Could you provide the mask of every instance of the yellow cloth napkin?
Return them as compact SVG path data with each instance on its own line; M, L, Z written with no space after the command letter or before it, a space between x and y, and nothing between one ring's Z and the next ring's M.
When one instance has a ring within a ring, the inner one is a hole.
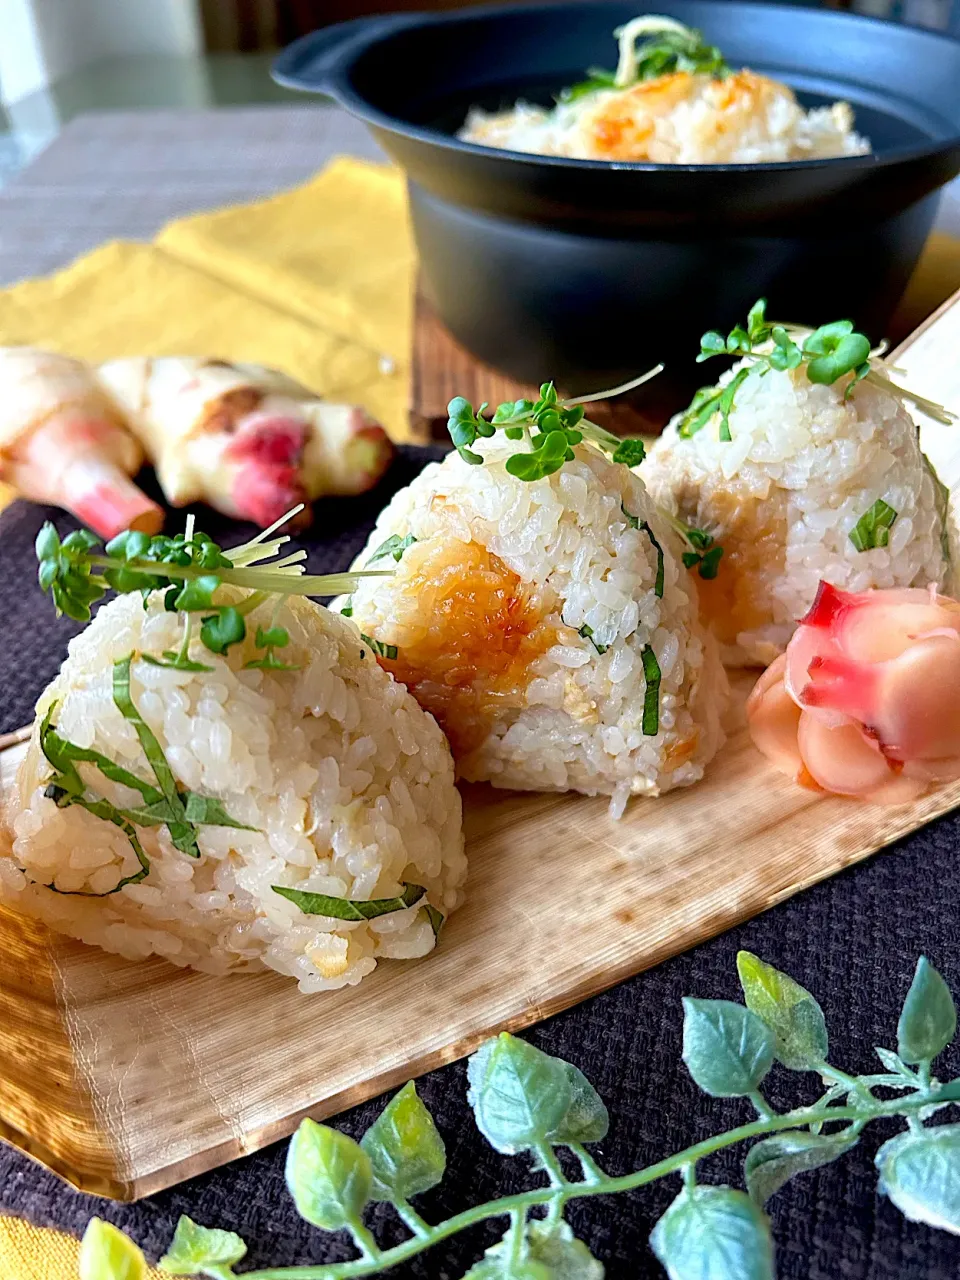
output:
M205 355L258 362L285 371L328 399L360 403L398 440L409 438L408 418L415 255L402 177L397 170L340 157L304 186L263 201L179 220L162 229L153 245L117 241L108 243L52 276L21 282L0 292L0 345L31 343L95 361L136 354Z
M78 1270L79 1241L54 1230L37 1228L18 1219L5 1217L0 1219L0 1275L5 1280L77 1280ZM163 1280L164 1273L148 1267L145 1280Z

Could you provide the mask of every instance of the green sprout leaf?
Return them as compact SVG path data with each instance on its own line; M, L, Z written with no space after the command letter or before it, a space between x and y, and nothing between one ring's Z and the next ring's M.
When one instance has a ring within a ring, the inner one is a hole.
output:
M299 1213L307 1221L328 1231L335 1231L358 1224L363 1209L370 1199L373 1182L373 1173L369 1157L355 1141L339 1131L309 1119L302 1121L290 1142L286 1164L286 1181Z
M771 333L771 326L767 323L765 314L767 302L765 298L759 298L748 311L747 324L747 333L751 346L756 346L767 340ZM775 336L776 330L773 330Z
M903 1007L898 1024L898 1055L904 1062L913 1064L930 1061L952 1042L957 1030L957 1011L947 984L935 968L922 955L917 964L915 974Z
M464 397L455 397L448 403L448 429L455 447L463 460L471 465L482 465L484 459L469 448L479 436L488 436L493 434L493 428L483 418L484 404L475 414L471 404Z
M696 359L699 364L716 355L727 354L728 350L727 340L718 331L709 331L701 337L701 350Z
M201 1227L185 1214L180 1216L171 1245L159 1262L160 1269L177 1276L196 1276L208 1273L214 1268L228 1269L246 1255L246 1245L240 1236L230 1231Z
M642 719L642 731L645 736L656 736L659 731L659 695L661 679L661 669L652 647L648 644L642 649L641 658L645 681L645 686Z
M571 1106L571 1087L566 1063L505 1032L486 1043L468 1060L469 1102L481 1131L494 1148L504 1154L515 1154L543 1143L562 1124Z
M689 569L697 567L699 575L703 580L712 580L716 578L723 553L723 546L715 545L706 552L693 551L683 552L681 558L685 567Z
M172 602L173 607L172 611L189 612L209 610L214 607L212 598L214 593L221 585L221 579L215 574L206 574L185 583Z
M683 1060L696 1083L707 1093L716 1097L744 1096L754 1092L771 1067L774 1057L775 1039L773 1031L754 1013L741 1005L725 1000L707 1000L684 998Z
M325 916L331 918L356 921L372 919L382 915L404 910L414 905L424 897L426 890L421 886L414 884L405 884L402 895L393 898L362 900L353 900L276 885L271 886L274 892L294 903L306 914Z
M622 440L612 455L612 461L632 468L638 466L644 461L646 454L645 446L641 438L629 437Z
M516 478L528 482L541 479L560 470L567 458L569 447L567 437L563 430L552 430L534 439L534 452L516 454L509 458L505 465L507 471Z
M81 1245L78 1264L79 1280L145 1280L147 1272L145 1259L140 1249L119 1229L97 1217L92 1217L86 1229Z
M898 512L883 500L879 499L859 519L849 534L850 540L858 552L887 546L889 542L889 532L898 517Z
M780 326L774 326L771 335L774 343L774 347L769 356L770 365L777 371L787 371L796 368L801 364L803 357L802 351L790 337L786 330Z
M258 648L264 648L268 647L275 648L284 647L289 644L289 634L285 628L277 626L266 629L258 626L255 635L255 642Z
M204 645L212 652L218 654L225 654L231 645L242 643L246 634L246 624L243 616L236 607L225 607L216 614L204 618L201 629L201 638Z
M744 1164L744 1175L748 1192L757 1203L762 1205L791 1178L800 1173L811 1171L834 1161L853 1148L858 1142L858 1134L842 1133L827 1135L799 1131L779 1134L758 1142L748 1151Z
M902 1133L882 1145L875 1157L879 1172L879 1188L909 1220L923 1223L960 1235L960 1125L952 1124Z
M737 967L747 1006L771 1028L776 1038L776 1059L792 1070L816 1070L825 1061L828 1050L828 1038L822 1010L812 995L792 979L747 951L739 951L737 958Z
M441 1182L446 1166L445 1148L430 1113L418 1096L412 1080L398 1092L361 1140L360 1147L368 1156L374 1174L370 1198L375 1201L404 1202Z
M842 376L868 361L870 353L870 342L864 335L853 331L853 323L847 319L824 325L813 331L805 340L802 348L804 356L810 357L806 370L809 380L814 383L830 385Z
M768 1220L760 1208L745 1193L723 1186L699 1186L684 1189L657 1223L650 1239L651 1248L665 1269L670 1280L774 1280L773 1243Z

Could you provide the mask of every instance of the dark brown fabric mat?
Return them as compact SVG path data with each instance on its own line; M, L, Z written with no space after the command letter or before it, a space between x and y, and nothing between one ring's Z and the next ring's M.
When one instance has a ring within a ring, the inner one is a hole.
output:
M735 952L745 946L795 976L821 999L832 1035L832 1061L852 1071L874 1070L873 1045L895 1046L897 1016L918 954L924 950L960 993L960 894L957 871L960 818L945 818L897 847L803 894L766 915L544 1023L527 1034L536 1045L576 1062L592 1080L611 1109L611 1133L597 1154L610 1171L627 1172L748 1118L746 1105L711 1100L696 1088L681 1062L681 995L738 998ZM345 1240L309 1228L296 1214L283 1183L284 1143L134 1205L119 1205L78 1194L13 1149L0 1146L0 1210L80 1234L94 1212L126 1228L154 1259L163 1251L180 1213L240 1232L250 1243L250 1265L308 1264L351 1256ZM796 1179L772 1201L780 1280L955 1280L960 1264L960 1242L948 1234L908 1223L877 1191L872 1153L895 1126L886 1122L840 1163ZM18 503L0 517L0 615L5 619L0 664L0 729L13 728L29 719L33 702L61 659L71 627L54 621L51 606L36 586L32 542L47 510ZM499 1157L479 1136L466 1103L465 1065L459 1062L426 1076L418 1085L448 1145L448 1175L420 1206L427 1219L437 1220L472 1204L531 1184L526 1159ZM674 1179L634 1195L573 1203L568 1218L606 1265L609 1280L662 1275L645 1244L653 1222L679 1187ZM310 548L311 571L342 569L360 548L381 506L435 451L404 449L382 487L363 499L322 505L315 528L299 541ZM448 1242L392 1276L457 1278L498 1232L491 1227ZM814 1099L817 1081L777 1069L772 1077L772 1100L783 1107ZM703 1180L739 1182L741 1150L704 1163ZM358 1137L383 1106L376 1100L342 1116L335 1123ZM388 1212L379 1208L369 1219L387 1243L401 1237ZM942 1075L960 1073L960 1052L952 1048L941 1066ZM203 513L200 526L225 535L225 523ZM558 890L557 911L576 911ZM290 1053L297 1053L297 1028L291 1027ZM55 512L61 532L72 522ZM234 525L233 542L247 532Z

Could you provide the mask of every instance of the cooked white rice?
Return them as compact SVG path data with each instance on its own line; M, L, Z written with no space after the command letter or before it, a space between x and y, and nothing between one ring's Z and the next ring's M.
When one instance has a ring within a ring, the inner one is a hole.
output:
M423 885L432 904L445 914L458 905L465 873L460 803L449 748L435 722L373 660L353 624L306 600L290 599L277 619L291 633L283 660L302 664L296 672L241 670L253 653L249 640L218 659L195 641L190 655L215 667L212 673L175 671L133 660L132 698L163 750L180 786L221 800L228 814L256 831L200 826L198 861L176 850L165 827L137 829L152 866L147 879L110 893L120 878L138 870L133 850L123 831L77 806L60 809L43 792L52 770L40 751L35 728L7 816L13 835L12 851L0 859L0 892L7 903L78 939L135 960L155 954L181 965L216 973L267 967L295 978L305 993L355 984L375 968L378 957L410 959L433 950L435 936L423 904L358 923L308 914L270 889L275 884L356 900L400 895L404 882ZM73 641L62 671L38 701L38 719L56 701L55 723L62 738L97 751L148 780L151 774L136 734L112 701L112 663L137 650L156 654L179 645L181 621L155 593L145 611L138 596L122 596L103 607L91 625ZM139 801L138 792L110 782L91 764L78 766L90 792L123 806ZM249 614L249 635L270 624L272 602Z
M715 646L698 625L695 590L676 553L675 536L658 515L639 478L584 445L558 473L536 482L522 482L506 472L504 461L519 447L499 434L471 446L486 459L484 466L468 465L455 453L425 469L382 513L358 566L390 535L415 536L390 579L365 579L352 598L353 616L363 632L398 649L397 659L384 662L438 718L450 737L461 777L509 788L611 795L613 815L620 816L630 795L652 795L697 781L724 738L719 724L728 691ZM645 737L641 725L646 684L640 655L651 644L662 674L658 733ZM657 554L648 532L631 526L622 509L650 525L664 552L664 597L656 596Z
M873 382L859 382L849 399L843 399L849 377L828 386L811 384L801 367L791 372L754 373L739 387L729 422L732 441L720 441L717 415L699 432L686 440L678 435L681 414L672 420L640 470L655 499L688 522L713 532L725 549L716 582L699 583L702 614L719 638L727 665L765 665L784 649L799 619L811 605L821 579L848 591L943 584L948 565L943 550L942 505L933 473L920 451L916 427L899 397ZM898 512L887 545L859 552L849 536L855 525L880 498ZM726 385L743 362L720 378Z
M846 101L805 111L786 85L744 69L724 79L679 72L617 90L601 90L548 110L520 101L510 110L490 114L474 107L458 136L470 142L521 152L583 159L686 164L764 163L869 154L870 142L855 132L853 111Z

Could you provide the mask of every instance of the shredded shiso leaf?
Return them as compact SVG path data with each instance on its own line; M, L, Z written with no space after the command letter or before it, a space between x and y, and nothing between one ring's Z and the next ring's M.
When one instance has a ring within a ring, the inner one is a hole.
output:
M897 518L899 513L882 499L878 499L858 521L850 533L850 540L859 552L888 546L890 531Z

